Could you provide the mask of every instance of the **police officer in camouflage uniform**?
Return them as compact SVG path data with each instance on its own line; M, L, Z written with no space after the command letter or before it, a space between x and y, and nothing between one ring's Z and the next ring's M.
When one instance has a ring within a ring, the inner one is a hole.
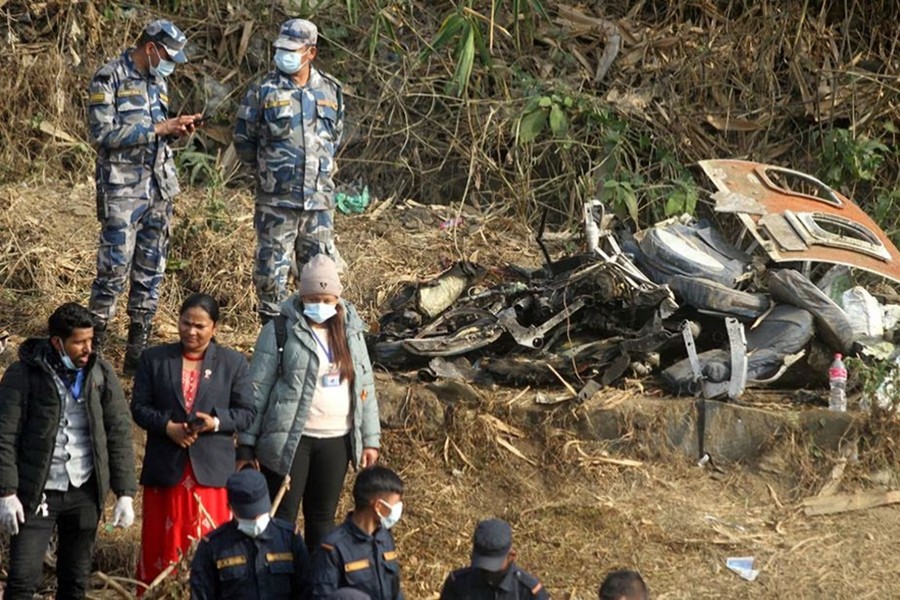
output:
M324 253L342 264L333 239L334 195L334 154L341 140L344 110L341 83L311 65L317 54L317 28L312 22L293 18L283 24L275 44L275 70L249 89L239 109L234 136L235 147L242 162L257 169L257 191L254 223L257 235L254 281L258 297L260 318L264 324L279 312L279 305L288 297L287 284L293 261L296 272L314 255Z
M510 525L501 519L488 519L478 523L473 539L473 548L471 556L471 566L457 570L450 574L445 582L440 595L440 600L545 600L550 598L540 582L515 564L516 552L512 546L512 534Z
M164 274L173 198L179 191L170 139L192 133L199 114L168 118L169 100L166 80L177 64L187 62L183 51L186 41L184 34L168 20L156 20L147 25L134 48L128 49L96 72L90 84L88 117L92 141L97 149L96 171L97 207L101 227L97 263L97 277L93 284L89 308L98 321L95 336L98 346L102 343L108 323L114 314L117 297L123 292L130 273L128 312L130 319L124 369L132 372L150 336L152 319L157 309L160 285Z

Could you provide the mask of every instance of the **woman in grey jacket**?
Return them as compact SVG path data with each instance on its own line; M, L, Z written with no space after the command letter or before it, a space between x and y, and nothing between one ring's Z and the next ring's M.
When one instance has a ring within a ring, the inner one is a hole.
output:
M287 473L291 478L291 485L275 515L294 524L302 500L306 544L311 549L317 548L321 539L333 528L335 514L348 463L363 469L377 462L380 444L380 427L372 368L364 340L364 325L354 308L341 298L342 287L334 260L321 254L312 258L302 269L298 292L281 305L281 314L264 326L257 341L250 369L253 382L256 417L249 430L238 434L238 469L254 458L266 478L273 499Z

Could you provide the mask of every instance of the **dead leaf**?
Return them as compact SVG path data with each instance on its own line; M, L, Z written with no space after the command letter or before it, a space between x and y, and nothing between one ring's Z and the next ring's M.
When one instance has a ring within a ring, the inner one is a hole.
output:
M706 121L716 129L720 131L735 131L746 132L762 130L767 126L763 122L726 116L706 114Z
M499 445L506 449L516 456L533 466L536 466L536 463L523 454L523 453L510 443L498 435L495 439Z

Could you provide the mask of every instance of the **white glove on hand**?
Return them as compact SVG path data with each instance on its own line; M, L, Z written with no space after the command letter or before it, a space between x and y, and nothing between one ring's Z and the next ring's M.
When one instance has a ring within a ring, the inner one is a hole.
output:
M25 519L23 506L17 496L14 494L0 498L0 526L11 535L17 535L19 532L19 523L24 523Z
M133 524L135 519L135 515L133 507L133 501L132 497L126 496L119 496L114 507L112 524L114 527L127 528Z

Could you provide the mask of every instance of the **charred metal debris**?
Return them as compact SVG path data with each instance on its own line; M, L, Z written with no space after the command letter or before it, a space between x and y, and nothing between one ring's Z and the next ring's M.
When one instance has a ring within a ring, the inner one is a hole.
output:
M458 262L432 281L407 285L391 302L370 342L375 361L391 368L419 368L421 376L497 381L515 384L551 384L561 379L580 387L582 398L625 377L655 376L670 393L737 399L746 388L794 378L808 385L810 372L823 379L832 352L850 353L878 346L893 334L882 327L879 340L867 328L871 311L892 311L876 302L860 314L858 303L845 311L840 299L854 293L853 275L863 271L900 284L900 253L874 221L850 200L809 175L776 166L736 160L708 160L698 165L717 190L711 196L720 221L736 218L736 239L729 241L710 222L685 216L667 220L634 234L621 227L597 200L583 207L587 252L552 261L543 243L543 222L537 237L547 263L536 271L511 265L491 270L471 262Z

